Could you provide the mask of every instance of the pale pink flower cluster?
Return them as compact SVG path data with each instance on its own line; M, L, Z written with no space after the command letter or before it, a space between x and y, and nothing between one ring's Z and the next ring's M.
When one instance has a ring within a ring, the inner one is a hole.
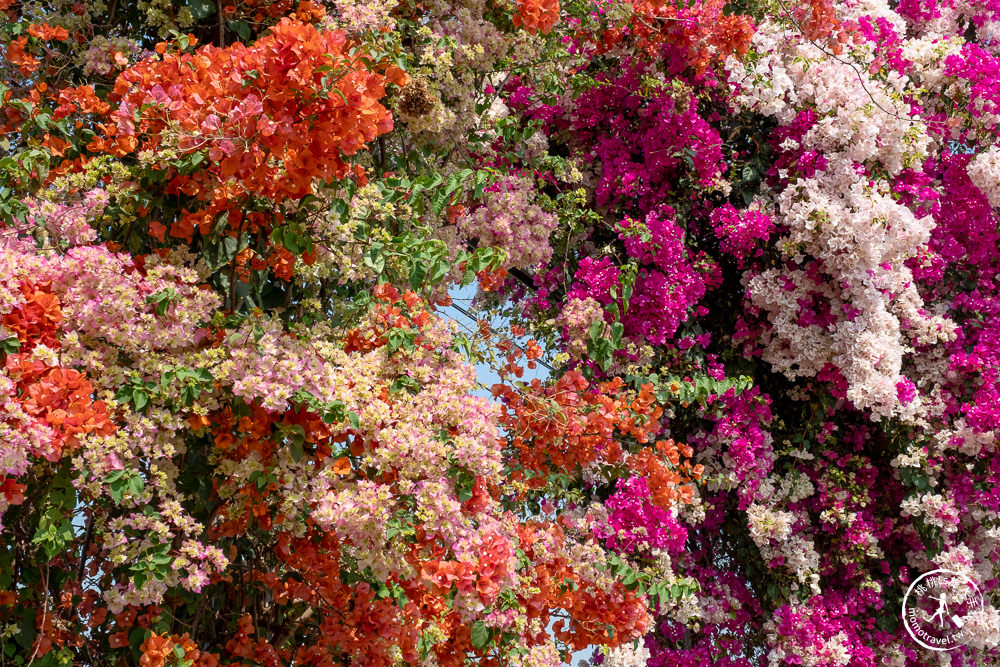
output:
M737 100L740 105L774 117L783 123L790 123L800 108L812 108L820 115L819 120L801 141L803 149L819 151L831 159L838 155L846 160L859 163L878 162L892 175L926 156L930 139L911 118L911 110L891 92L901 92L908 82L895 72L887 73L888 81L876 82L866 71L868 63L853 64L843 58L835 58L801 36L795 29L765 21L754 35L752 45L759 56L752 60L729 59L730 83L740 91ZM885 15L892 14L885 2L879 2Z
M812 540L806 534L793 530L798 519L793 513L758 504L752 504L747 510L748 526L751 536L765 561L778 561L795 576L799 583L809 585L813 592L818 594L820 590L818 585L819 577L818 573L820 558Z
M33 418L25 412L20 402L15 400L17 388L5 369L0 369L0 476L19 476L27 472L31 464L28 453L45 458L52 452L53 432L49 426Z
M101 246L85 246L71 249L56 265L62 276L54 285L67 321L66 328L92 340L102 339L132 356L140 356L156 350L177 350L192 346L200 340L199 324L208 321L217 310L221 302L217 294L202 287L204 277L182 257L148 255L142 267L137 266L128 254L111 252ZM156 303L149 301L161 296L167 303L161 314L156 311Z
M333 0L332 4L336 7L338 27L353 31L375 30L381 27L390 25L391 12L398 4L397 0Z
M961 518L959 510L950 494L943 495L937 493L930 492L922 494L915 494L904 499L901 506L901 515L905 517L913 516L922 518L925 523L938 528L945 533L953 533L957 531Z
M814 642L804 645L797 643L794 638L786 637L778 638L772 634L768 636L775 645L768 655L768 664L772 667L789 663L785 662L786 658L793 658L803 667L845 667L851 663L852 651L851 639L846 632L842 631L828 638L817 638ZM802 610L803 614L809 613Z
M970 179L986 196L991 206L995 208L1000 206L1000 146L993 145L986 151L975 156L967 166L966 171Z
M626 644L617 647L608 651L602 664L606 667L645 667L650 656L650 650L640 641L637 646Z
M130 39L126 37L109 37L105 35L95 35L87 41L87 50L80 54L79 61L83 68L83 74L95 74L103 76L110 76L130 63L132 57L141 54L142 50L138 40Z
M537 192L531 179L523 177L511 177L501 180L493 191L486 193L485 204L462 217L458 222L459 230L470 238L478 239L480 246L502 248L508 252L508 266L527 269L549 260L553 254L548 237L558 224L558 218L542 209L535 201Z
M96 232L89 222L102 213L109 199L108 194L99 188L86 192L79 202L69 204L57 202L29 199L25 203L28 208L26 232L36 228L44 231L48 237L57 239L72 246L93 243L96 239Z
M568 300L556 320L556 326L561 328L562 337L566 345L565 351L572 359L582 359L587 353L587 345L589 338L589 329L594 322L603 322L604 316L604 310L600 303L591 297L580 298L574 297Z
M411 569L404 542L386 537L394 514L405 509L399 502L400 494L413 498L412 509L429 539L437 539L455 554L457 560L477 564L495 545L487 536L500 536L500 544L514 544L514 537L494 501L485 495L473 521L456 494L452 473L458 467L480 480L497 480L503 470L497 443L497 407L472 393L476 387L475 369L466 364L459 353L446 349L452 334L441 321L426 327L422 333L434 349L421 348L388 356L385 346L365 352L346 353L337 342L338 338L325 324L294 330L295 337L283 333L280 321L262 318L248 322L227 356L211 369L217 378L232 385L233 393L277 413L294 407L293 390L304 390L324 404L340 401L359 418L353 438L365 444L355 463L361 469L391 472L393 483L346 480L335 466L336 457L320 462L294 459L286 453L279 455L274 471L289 514L295 515L307 506L316 524L339 535L345 552L383 579ZM456 608L475 610L484 603L475 591L465 591L454 599ZM399 378L407 378L411 389L393 391L388 399L382 392ZM257 466L227 468L237 481L248 477ZM513 584L514 562L510 560L502 583ZM493 553L500 560L514 558L512 550Z
M799 141L787 141L784 150L818 151L828 159L826 169L806 178L790 178L777 196L775 222L789 231L777 244L787 261L784 267L746 275L747 297L768 318L763 337L763 358L789 377L812 377L835 368L847 382L846 398L877 420L892 416L912 420L925 415L925 405L913 382L903 374L904 361L916 345L930 345L955 338L955 323L928 310L905 262L924 253L934 224L930 216L919 217L891 195L889 181L878 173L894 175L909 167L917 167L934 146L922 124L911 119L915 112L902 103L899 93L918 94L919 83L890 70L885 81L874 81L866 70L872 53L861 47L851 54L859 63L833 57L782 26L765 22L754 36L754 49L761 55L744 63L730 60L730 82L738 88L740 103L789 124L802 107L815 109L819 118ZM905 36L905 23L881 0L845 5L842 10L885 18ZM939 62L943 51L927 53L927 62Z
M526 653L517 655L512 657L508 660L508 664L512 667L560 667L565 664L561 657L554 643L550 641L546 641L529 648Z
M101 190L93 190L71 206L29 201L28 231L47 233L46 243L67 251L39 253L32 237L15 233L0 234L0 315L21 305L20 283L47 285L60 301L59 346L35 345L29 360L49 366L83 369L94 388L94 400L105 400L109 410L117 410L112 398L128 371L137 371L141 379L158 379L169 361L183 360L187 348L197 342L197 327L219 308L219 297L202 287L204 275L194 266L193 257L183 250L149 255L142 264L100 245L90 245L89 220L102 212L108 197ZM228 563L222 553L199 542L205 528L184 510L174 481L177 471L173 458L183 453L183 439L177 438L186 418L151 404L143 414L121 407L112 434L83 434L72 451L73 466L84 472L73 481L81 497L112 496L106 477L114 472L137 483L122 488L115 504L126 512L115 518L97 517L96 529L104 535L108 558L117 565L144 560L146 551L179 541L180 550L175 553L162 581L150 576L138 589L130 582L114 582L101 593L114 611L131 604L158 603L169 586L179 585L195 593ZM26 415L14 395L14 380L5 368L0 371L0 475L24 475L31 462L29 455L55 460L61 452L53 450L54 434L50 427ZM169 297L160 314L146 298L159 293ZM146 505L157 508L153 515L138 511ZM121 363L131 357L134 364Z

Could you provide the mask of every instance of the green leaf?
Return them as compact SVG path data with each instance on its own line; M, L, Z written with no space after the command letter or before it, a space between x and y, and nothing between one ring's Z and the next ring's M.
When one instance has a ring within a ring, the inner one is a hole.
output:
M0 342L0 353L7 354L13 354L18 352L20 348L20 341L15 337L10 337Z
M251 34L250 28L247 22L242 20L237 20L233 21L229 21L227 25L230 30L238 34L241 39L245 41L249 39Z
M589 326L588 332L590 341L596 343L602 340L602 334L604 326L604 322L600 320L596 320Z
M385 269L385 257L382 253L382 248L381 244L373 244L364 255L364 264L373 270L377 274L381 274Z
M132 391L132 402L134 403L136 411L140 411L149 404L149 397L146 392L145 392L137 388Z
M187 3L193 17L199 21L208 17L215 13L215 4L209 0L188 0Z
M13 636L16 642L27 651L31 650L37 636L36 614L34 609L29 607L24 610L20 622L16 624L17 630Z
M418 291L423 284L424 280L427 275L427 266L421 261L414 261L409 276L409 283L413 290Z
M302 439L298 438L292 438L289 444L289 452L294 462L299 462L304 455L304 443Z
M142 492L144 488L144 484L141 478L137 475L133 475L128 480L127 487L130 493L134 496L139 496Z
M403 391L407 391L412 395L417 394L420 390L420 385L416 380L409 376L404 375L396 379L390 387L390 393L398 393Z
M132 650L133 654L138 654L141 645L151 633L151 631L144 628L138 627L129 632L129 643ZM141 586L140 582L135 584L137 587ZM143 577L143 582L145 581L145 577ZM135 578L137 581L138 577Z
M478 620L473 625L471 629L471 640L474 647L480 649L485 648L490 642L492 632L490 628L488 628L482 620Z
M401 347L411 352L414 345L414 333L400 328L393 328L388 332L387 341L387 350L390 357Z
M476 172L474 184L474 192L473 197L477 200L481 198L483 194L485 186L487 185L489 178L489 172L484 170L480 170Z
M237 254L239 250L240 244L239 240L231 236L224 236L218 245L206 247L204 251L204 257L209 268L214 271L230 262Z

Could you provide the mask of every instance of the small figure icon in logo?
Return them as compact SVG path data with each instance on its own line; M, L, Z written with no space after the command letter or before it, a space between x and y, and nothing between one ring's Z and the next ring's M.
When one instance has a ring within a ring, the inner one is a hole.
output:
M940 569L923 574L911 583L903 600L903 622L910 636L920 645L933 651L949 651L961 645L967 640L967 615L984 607L984 601L977 584L965 574L948 570Z

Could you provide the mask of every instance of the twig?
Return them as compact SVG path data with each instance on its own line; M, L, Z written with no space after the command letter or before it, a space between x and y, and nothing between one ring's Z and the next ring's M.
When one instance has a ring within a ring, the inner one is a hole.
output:
M49 568L46 564L43 586L45 594L44 596L42 610L42 617L40 627L42 633L44 634L49 596L49 586L48 582L49 576ZM35 645L31 657L25 667L30 667L37 655L41 644L42 636L35 639Z
M220 48L225 48L225 28L223 14L223 7L222 0L216 0L216 10L218 17L218 39Z
M93 511L88 518L86 531L77 572L77 580L82 588L83 582L83 578L87 554L92 539L94 522Z
M475 321L479 318L474 317L468 310L452 302L451 307L457 310L471 320ZM554 368L541 359L534 359L535 362L543 366L551 372L554 372ZM523 352L528 353L525 349L512 340L512 342L515 346Z
M929 126L932 122L944 125L946 124L940 121L928 121L921 118L904 117L894 112L886 109L875 99L873 95L865 85L862 73L853 62L840 58L836 53L827 50L814 40L806 36L802 27L796 20L785 4L783 0L777 0L789 19L803 38L815 47L821 52L835 60L852 68L857 75L859 84L875 106L888 115L897 119L913 123L922 123Z
M118 0L112 0L110 8L108 11L107 25L110 26L113 21L115 17L116 12L118 3Z

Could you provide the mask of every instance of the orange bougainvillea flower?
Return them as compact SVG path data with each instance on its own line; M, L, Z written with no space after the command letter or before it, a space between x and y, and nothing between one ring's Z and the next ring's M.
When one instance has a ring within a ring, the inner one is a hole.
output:
M58 367L47 367L42 362L31 359L29 353L7 354L5 365L10 376L18 383L23 411L52 429L53 435L50 449L35 453L51 461L59 460L64 448L75 449L79 436L91 433L109 435L115 431L104 401L92 401L93 387L83 374L75 370Z
M547 35L559 20L560 5L558 0L520 0L518 11L513 18L514 25L522 28L532 34L540 32Z
M26 489L26 485L15 482L12 478L5 478L0 481L0 493L9 505L19 505L24 503L25 499L24 493Z
M293 275L295 260L295 256L285 248L279 246L274 249L271 255L268 259L267 263L272 269L276 277L283 280L290 280Z
M24 300L22 306L0 317L0 325L16 335L21 345L21 352L26 351L40 344L53 348L59 347L55 334L62 319L58 297L49 290L49 285L36 286L29 282L24 282L19 287Z
M174 643L169 637L152 634L141 644L140 649L142 653L139 663L141 667L162 667L173 650Z
M28 27L27 31L29 35L43 40L64 41L69 38L69 33L67 29L62 27L55 27L46 23L40 24L32 24Z
M144 147L155 150L168 132L177 133L177 146L184 154L204 151L212 162L207 169L174 178L170 189L207 199L252 193L279 201L300 198L312 192L314 181L346 177L350 169L343 156L353 155L376 137L393 129L392 115L378 100L386 94L385 83L405 80L407 75L390 65L384 74L368 69L352 50L343 31L319 31L313 24L284 18L251 46L239 43L223 48L207 45L192 53L167 53L164 45L162 59L147 59L124 71L117 80L111 98L120 103L113 116L117 122L106 126L109 138L96 137L88 149L114 151L111 139L131 138L133 150L142 139ZM316 8L304 2L299 8L313 15ZM239 191L219 190L224 184ZM332 71L340 72L334 81L328 73ZM186 229L178 232L186 239Z
M103 116L110 110L110 105L97 97L94 86L81 86L75 88L69 87L59 91L58 99L59 105L54 111L54 118L58 119L69 115L78 110L83 113L93 114Z
M338 475L341 476L349 475L352 471L350 459L347 457L340 457L335 463L333 467L333 472Z
M725 13L726 0L708 0L686 7L657 0L630 0L633 10L633 17L628 31L636 38L640 49L652 56L664 43L671 43L686 51L688 62L700 77L712 62L719 62L731 55L742 57L747 51L755 29L753 19L746 15ZM610 48L624 36L620 31L610 31L601 36L602 48ZM816 2L827 2L830 0L812 0Z
M27 36L22 36L8 44L6 55L7 59L10 63L18 68L21 74L27 77L34 73L40 67L40 60L24 50L27 45Z
M323 20L326 16L326 9L319 3L308 0L304 0L298 4L297 11L290 16L295 19L304 22L318 22Z

